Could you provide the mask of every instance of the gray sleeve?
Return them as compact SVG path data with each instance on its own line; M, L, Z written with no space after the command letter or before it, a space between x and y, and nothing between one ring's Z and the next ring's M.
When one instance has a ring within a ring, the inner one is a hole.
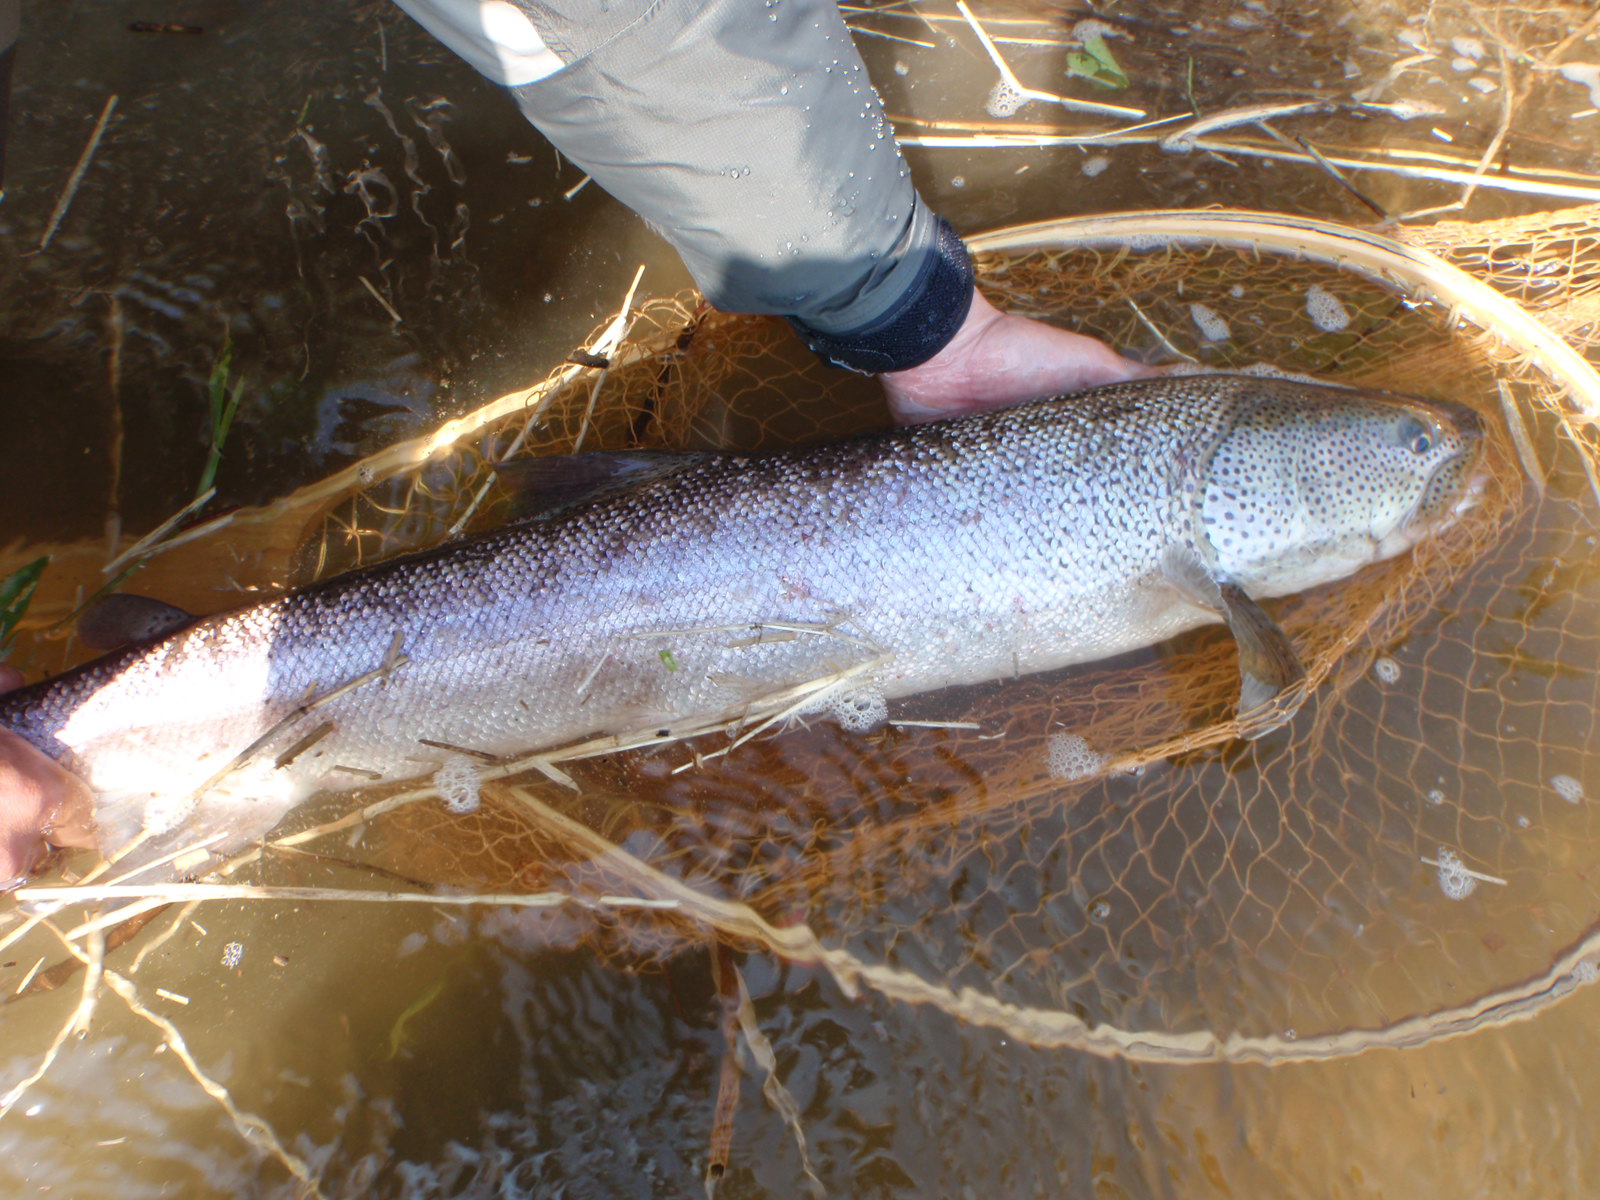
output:
M959 238L920 200L837 6L826 0L514 0L564 66L553 74L510 89L524 113L559 149L672 242L708 298L721 309L787 315L817 351L838 364L869 371L899 370L926 360L948 342L968 312L972 272Z

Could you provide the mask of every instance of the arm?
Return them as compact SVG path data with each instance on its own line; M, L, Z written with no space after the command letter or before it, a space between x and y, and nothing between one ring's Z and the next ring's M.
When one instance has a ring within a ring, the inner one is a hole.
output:
M979 409L1146 373L1096 341L996 312L974 289L971 266L960 240L918 195L834 0L783 0L769 7L746 0L609 0L516 0L399 0L405 8L497 82L507 85L522 111L558 148L671 241L711 302L727 311L784 314L813 349L834 364L882 376L892 412L902 422Z

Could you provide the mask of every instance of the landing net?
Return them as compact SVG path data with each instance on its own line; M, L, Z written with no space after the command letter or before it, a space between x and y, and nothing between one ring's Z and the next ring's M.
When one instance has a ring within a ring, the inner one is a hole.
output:
M1337 586L1271 605L1308 667L1312 695L1291 725L1256 743L1237 739L1235 652L1224 630L1206 630L1131 659L894 703L887 725L863 733L792 713L788 696L755 713L773 724L624 749L591 744L486 772L481 809L459 816L422 788L322 825L304 813L276 840L315 852L323 834L365 821L364 862L387 875L485 893L555 895L580 919L562 927L603 953L633 960L714 942L823 963L845 986L929 1006L1026 1042L1162 1062L1333 1058L1375 1046L1413 1045L1529 1015L1597 975L1600 942L1600 767L1595 746L1600 669L1595 573L1600 331L1600 206L1498 222L1440 224L1385 239L1304 220L1217 211L1061 221L975 239L983 286L1001 307L1061 321L1153 358L1235 370L1263 364L1342 382L1451 398L1478 407L1493 430L1493 481L1471 519L1415 552ZM270 584L306 581L505 518L494 463L527 455L642 447L760 449L839 436L880 422L869 385L816 365L777 321L717 314L687 296L632 305L547 382L284 502L260 526L305 528L298 555L264 554L256 567ZM216 536L248 539L248 513Z

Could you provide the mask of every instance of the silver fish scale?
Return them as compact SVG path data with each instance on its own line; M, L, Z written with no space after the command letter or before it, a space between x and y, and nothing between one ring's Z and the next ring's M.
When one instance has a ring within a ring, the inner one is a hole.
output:
M207 804L245 835L261 831L311 790L429 774L447 754L422 739L496 756L559 747L593 735L679 729L744 716L757 699L843 673L890 698L1108 657L1214 619L1162 581L1163 560L1174 548L1191 552L1200 471L1241 410L1287 390L1324 404L1346 393L1244 377L1206 376L1132 383L971 418L757 458L714 457L577 510L353 574L272 602L205 620L156 644L134 648L0 700L0 722L62 759L102 794L102 814L132 812L130 823L174 824L188 813L185 797L227 768ZM291 723L240 764L237 755L310 698L380 668L397 643L405 663ZM285 750L318 730L322 736L280 767Z

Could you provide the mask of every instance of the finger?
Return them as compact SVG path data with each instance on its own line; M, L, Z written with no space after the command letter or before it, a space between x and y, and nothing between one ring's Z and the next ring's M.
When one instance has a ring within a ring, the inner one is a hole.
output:
M0 880L13 881L35 868L51 846L93 846L92 799L86 784L13 732L0 731Z

